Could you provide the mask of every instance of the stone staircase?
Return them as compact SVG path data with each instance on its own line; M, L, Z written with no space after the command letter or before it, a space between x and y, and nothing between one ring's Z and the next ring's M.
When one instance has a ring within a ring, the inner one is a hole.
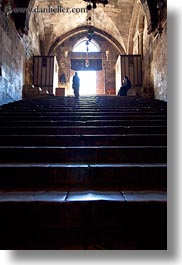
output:
M27 99L5 105L0 108L0 219L1 249L139 249L167 249L167 126L167 107L165 102L137 97L97 96L75 98L71 97L54 97L49 96L32 99Z

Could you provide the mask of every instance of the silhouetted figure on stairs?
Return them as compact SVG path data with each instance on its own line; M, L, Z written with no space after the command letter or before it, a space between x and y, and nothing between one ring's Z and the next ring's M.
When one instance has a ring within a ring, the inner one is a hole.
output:
M125 75L122 83L122 86L120 88L118 92L118 96L127 96L127 93L128 91L131 87L131 83L128 77L126 76Z
M80 79L77 72L76 71L74 77L73 75L73 80L72 87L74 91L75 97L78 98L79 98L79 91L80 83Z

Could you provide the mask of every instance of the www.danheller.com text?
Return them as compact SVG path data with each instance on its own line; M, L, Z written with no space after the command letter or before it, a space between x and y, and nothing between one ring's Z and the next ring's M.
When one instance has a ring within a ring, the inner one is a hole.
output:
M65 8L61 6L53 6L41 7L37 6L32 8L28 8L18 7L19 8L14 7L13 10L14 13L88 13L87 8Z

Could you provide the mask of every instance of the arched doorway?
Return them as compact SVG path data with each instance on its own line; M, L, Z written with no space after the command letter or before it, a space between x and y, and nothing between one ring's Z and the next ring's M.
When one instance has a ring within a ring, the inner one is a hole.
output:
M99 76L101 71L100 70L98 74L98 70L94 68L90 69L90 58L93 58L96 53L100 53L101 49L100 50L100 45L93 39L89 41L88 42L88 38L84 37L83 37L76 42L73 47L72 51L75 55L77 52L79 59L77 60L81 60L79 56L81 56L82 60L84 63L84 67L80 67L80 69L77 69L78 74L80 78L80 95L90 95L97 94L98 86L98 81L100 78ZM72 84L72 80L73 76L71 73L70 83ZM73 74L73 70L71 70L72 72Z
M107 38L106 38L101 35L95 30L93 37L92 37L89 49L89 59L93 59L100 60L100 68L96 72L96 95L109 95L115 93L115 64L117 60L119 53L120 55L118 48L116 48L112 41L111 37L109 42ZM53 47L54 53L58 61L59 65L59 78L64 74L66 79L66 83L64 84L59 83L59 87L65 87L65 96L73 95L72 82L72 78L76 70L78 72L80 69L73 67L72 62L74 61L79 63L79 59L82 65L84 65L84 60L86 56L86 50L87 32L84 27L84 31L78 32L74 34L69 36L63 41L58 40L57 44ZM94 52L90 52L92 47L93 47ZM84 69L85 72L91 69ZM89 76L86 80L90 80ZM94 93L91 90L90 94ZM84 74L87 75L87 73Z

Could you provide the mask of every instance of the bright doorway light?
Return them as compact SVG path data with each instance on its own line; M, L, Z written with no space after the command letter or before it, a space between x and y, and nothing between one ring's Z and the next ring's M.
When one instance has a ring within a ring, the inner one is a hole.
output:
M78 71L78 75L80 78L80 96L85 95L89 95L96 94L96 71Z

